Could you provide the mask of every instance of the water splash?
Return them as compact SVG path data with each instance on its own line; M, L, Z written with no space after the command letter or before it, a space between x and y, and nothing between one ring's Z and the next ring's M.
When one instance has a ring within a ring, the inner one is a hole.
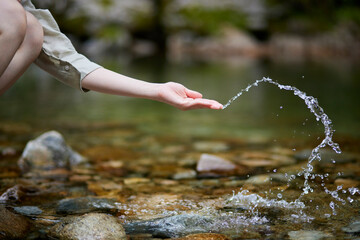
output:
M309 184L309 179L315 176L312 174L313 168L312 164L315 160L319 161L321 160L320 149L321 149L327 146L331 147L337 154L342 153L338 144L333 142L332 138L334 133L332 126L332 122L329 117L325 114L324 109L320 107L317 99L311 96L309 96L304 92L300 91L298 88L288 85L283 85L276 82L269 78L264 78L257 80L253 83L249 85L244 89L243 89L236 95L232 98L224 105L223 109L225 109L233 102L244 93L249 91L253 87L257 87L261 83L266 82L277 86L280 90L293 91L294 95L304 100L305 103L308 108L315 116L317 121L321 121L324 126L325 137L318 146L313 149L308 160L307 166L297 175L299 176L303 175L305 179L304 184L302 196L303 195L313 191Z

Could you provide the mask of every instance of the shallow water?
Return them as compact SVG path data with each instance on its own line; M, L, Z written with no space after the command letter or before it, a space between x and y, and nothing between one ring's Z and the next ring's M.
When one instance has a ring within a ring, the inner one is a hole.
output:
M360 72L350 65L288 64L252 62L211 63L186 63L155 66L144 60L120 67L126 74L153 81L176 81L202 92L205 97L214 98L224 103L241 89L264 75L268 75L282 83L292 85L317 98L326 113L333 121L335 132L334 141L339 143L344 153L340 155L327 152L322 155L322 162L315 161L313 172L319 176L308 181L314 191L295 201L301 195L304 181L302 176L288 183L289 177L302 171L308 160L301 153L305 150L310 151L323 139L323 128L299 99L270 85L259 86L240 98L224 111L214 111L206 110L182 112L160 103L109 96L93 93L81 94L54 81L33 69L0 100L0 169L0 195L15 185L22 186L18 200L2 203L11 209L21 206L38 206L43 212L39 215L29 216L36 225L27 238L46 238L46 230L65 216L55 210L60 199L90 196L109 198L116 200L116 210L110 212L121 220L132 238L178 237L190 232L218 232L235 239L270 239L289 238L290 232L299 230L320 231L327 238L355 238L356 233L347 233L346 227L359 217L359 193L357 189L360 184L359 130L360 108L358 98ZM37 175L28 174L22 175L17 166L17 161L27 141L50 129L61 132L70 146L89 159L88 164L75 167L70 170L56 169ZM196 163L204 152L224 158L242 166L241 171L206 174L196 173ZM346 204L337 201L324 191L324 187L330 191L336 190L341 184L346 191L338 190L339 198L346 199Z

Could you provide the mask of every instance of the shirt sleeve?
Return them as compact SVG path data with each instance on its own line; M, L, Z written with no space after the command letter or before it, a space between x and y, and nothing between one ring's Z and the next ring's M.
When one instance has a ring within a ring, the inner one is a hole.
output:
M31 0L22 0L22 4L27 11L34 15L43 27L44 35L44 40L42 50L38 58L34 63L63 83L80 90L84 90L81 83L85 76L102 66L92 62L84 56L78 53L70 41L60 30L55 20L49 11L45 9L38 9L32 4Z

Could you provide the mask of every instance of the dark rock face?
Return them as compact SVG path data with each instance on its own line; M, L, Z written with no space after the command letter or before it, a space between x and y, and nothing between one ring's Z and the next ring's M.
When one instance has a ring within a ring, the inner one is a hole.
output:
M43 134L37 138L33 140L28 142L18 163L19 167L23 172L36 171L41 171L48 170L56 168L70 168L70 166L76 165L84 161L84 158L79 154L71 149L66 143L64 139L61 134L55 131L51 131Z
M125 231L123 227L118 219L112 216L106 214L100 213L90 213L80 216L70 217L63 219L63 221L57 224L51 228L48 235L51 237L62 240L121 240L126 239Z
M4 207L0 205L0 239L24 239L27 235L30 229L30 224L29 220L25 217L17 215L11 212Z
M80 198L64 199L59 202L56 211L59 214L77 214L93 212L111 212L116 210L116 206L114 201L110 199L103 198L87 197L82 197Z

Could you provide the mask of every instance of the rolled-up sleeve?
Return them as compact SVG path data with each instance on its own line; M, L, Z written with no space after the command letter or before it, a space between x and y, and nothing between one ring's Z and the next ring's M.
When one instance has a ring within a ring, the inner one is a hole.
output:
M27 11L34 15L43 27L44 35L44 40L42 50L38 58L34 63L63 83L80 90L84 90L81 83L85 76L102 66L92 62L84 56L78 53L70 41L60 30L55 20L49 11L45 9L37 9L31 2L31 0L22 0L22 4Z

